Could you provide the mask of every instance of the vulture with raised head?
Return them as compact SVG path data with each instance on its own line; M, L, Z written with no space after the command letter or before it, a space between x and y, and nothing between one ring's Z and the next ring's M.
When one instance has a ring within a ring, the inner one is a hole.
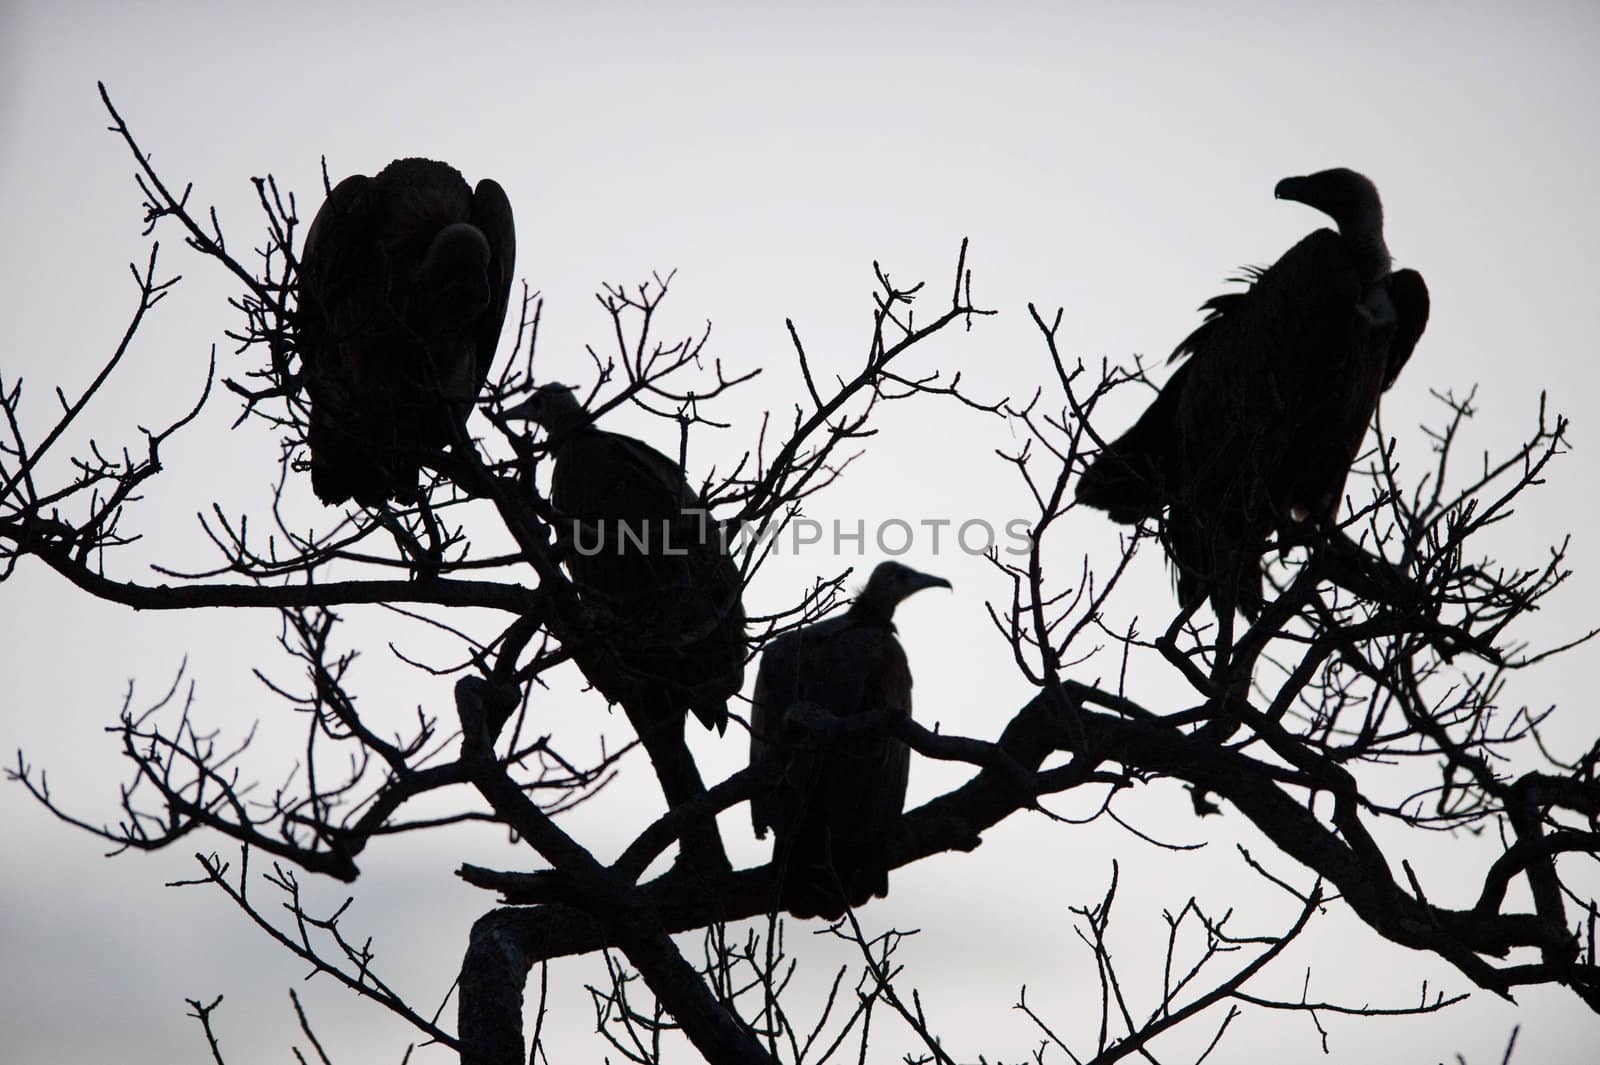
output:
M313 489L324 504L416 502L422 455L455 442L489 371L508 304L515 250L512 210L500 185L487 178L472 189L458 171L443 162L409 157L392 162L375 176L352 175L335 186L311 223L300 260L296 337L310 401L308 439Z
M754 765L776 750L782 771L772 787L751 799L751 818L758 838L774 832L773 863L778 872L778 905L795 916L837 919L847 909L887 895L888 880L882 837L902 812L908 776L910 749L886 731L894 717L910 717L912 677L892 620L897 605L915 592L930 587L951 588L949 582L891 561L879 564L853 604L844 614L772 639L763 652L752 701L751 761ZM807 729L804 717L821 713L844 719L877 713L886 716L884 725L830 736L827 728Z
M1253 618L1263 605L1260 557L1274 531L1286 546L1329 531L1343 497L1345 482L1382 392L1392 385L1425 328L1429 309L1428 290L1416 270L1392 271L1378 191L1365 176L1341 167L1278 182L1275 197L1305 203L1332 217L1339 230L1319 229L1302 239L1268 269L1247 269L1249 287L1205 302L1206 319L1173 351L1173 360L1188 356L1133 427L1101 451L1076 484L1077 500L1108 512L1113 521L1131 524L1165 514L1160 533L1176 572L1179 599L1187 607L1208 596L1219 616L1236 609Z

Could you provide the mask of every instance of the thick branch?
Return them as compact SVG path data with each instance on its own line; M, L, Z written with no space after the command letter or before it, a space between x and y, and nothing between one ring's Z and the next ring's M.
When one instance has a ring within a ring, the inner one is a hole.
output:
M64 550L34 545L30 550L71 583L100 599L140 610L178 610L213 607L268 608L272 609L384 603L418 603L457 607L479 607L526 615L540 607L540 593L520 585L436 578L426 580L340 581L321 584L152 586L110 579L71 559ZM0 522L0 536L11 536L15 530Z

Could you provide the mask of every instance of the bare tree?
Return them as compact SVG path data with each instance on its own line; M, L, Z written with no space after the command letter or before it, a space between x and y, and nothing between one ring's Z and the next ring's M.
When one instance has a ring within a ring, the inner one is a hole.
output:
M242 766L252 737L209 731L180 680L150 706L128 698L114 727L130 769L114 824L66 811L23 757L7 773L61 818L121 848L160 850L201 831L231 849L201 855L197 882L221 891L285 950L478 1065L540 1060L546 963L563 955L599 954L608 979L590 988L598 1032L621 1059L657 1063L678 1032L709 1062L862 1060L888 1024L916 1040L915 1062L970 1060L948 1044L897 954L908 932L868 930L852 911L830 931L853 952L819 1002L799 996L768 867L650 869L689 833L716 834L715 814L744 805L776 772L761 761L634 825L632 842L608 865L563 826L565 813L639 766L639 758L540 733L539 692L558 671L599 669L606 642L566 576L552 508L539 489L545 447L498 415L532 391L542 301L525 293L512 350L484 398L491 434L429 455L420 503L347 508L311 530L287 500L305 467L307 403L293 338L299 203L270 177L254 181L267 230L252 259L234 254L217 219L161 178L102 89L114 127L137 159L149 236L172 231L239 286L236 343L255 367L241 378L194 380L184 406L134 444L110 446L85 435L88 400L117 389L119 362L170 288L153 241L125 336L81 397L64 396L47 432L24 433L22 382L8 378L0 392L8 430L0 466L0 578L39 564L90 595L146 611L224 607L276 611L293 679L263 667L259 675L303 730L302 757L259 787ZM1405 482L1394 442L1378 428L1338 536L1268 558L1269 606L1235 633L1201 609L1173 613L1157 633L1145 630L1118 600L1130 560L1156 543L1152 528L1128 535L1119 558L1088 560L1062 539L1072 480L1102 442L1096 411L1108 395L1148 384L1142 367L1088 366L1062 352L1059 317L1035 309L1040 385L1029 398L987 398L916 363L929 338L980 327L965 243L944 286L902 285L876 264L875 312L856 372L824 380L793 323L787 323L800 384L792 410L765 412L738 462L706 479L702 493L720 521L738 529L742 578L758 581L775 533L826 495L891 403L956 403L973 418L1009 418L1023 444L998 460L1024 482L1035 504L1025 557L991 556L1000 602L989 615L1035 693L990 737L949 735L906 720L810 722L817 730L890 729L920 757L968 765L966 782L906 813L883 842L891 868L977 847L985 829L1069 791L1098 797L1097 817L1117 818L1117 799L1134 785L1169 778L1189 788L1189 820L1222 811L1247 819L1277 850L1240 859L1295 902L1295 919L1276 926L1174 899L1159 971L1122 972L1112 958L1118 874L1074 914L1098 982L1098 1027L1073 1032L1029 1004L1021 973L1015 1006L1037 1025L1039 1040L1018 1059L1110 1062L1168 1044L1181 1026L1203 1059L1245 1009L1364 1016L1432 1012L1462 1000L1460 991L1379 1005L1283 995L1261 977L1314 920L1340 906L1392 943L1438 955L1470 985L1506 997L1525 985L1558 984L1600 1011L1595 945L1600 745L1559 751L1541 733L1555 709L1533 712L1507 700L1513 674L1593 636L1546 648L1525 646L1517 625L1567 578L1564 540L1527 562L1496 563L1475 547L1566 449L1566 421L1542 407L1520 448L1462 471L1455 455L1475 398L1442 393L1428 470ZM506 826L527 848L532 871L461 867L461 878L502 898L473 927L459 975L456 1024L404 998L375 967L371 946L302 900L301 872L355 882L368 844L401 833L439 833L473 821ZM206 403L238 402L241 420L283 441L276 494L265 502L270 530L219 507L200 519L217 558L143 583L118 566L118 551L138 536L141 490ZM759 369L723 366L704 333L662 340L658 315L671 275L599 292L613 329L582 392L596 415L627 405L670 424L689 470L706 435L740 423L741 388ZM398 733L376 726L352 680L357 634L338 611L377 603L452 640L455 660L412 667L455 679L455 706L427 711ZM1397 833L1465 832L1499 840L1472 907L1456 910L1429 900L1429 876L1379 843ZM802 602L752 624L751 649L836 607L846 574L823 574ZM1394 762L1429 767L1428 787L1395 791ZM212 1002L190 1002L219 1061ZM1181 682L1185 695L1153 703L1156 676ZM288 923L260 898L263 881ZM524 1002L537 969L538 1005Z

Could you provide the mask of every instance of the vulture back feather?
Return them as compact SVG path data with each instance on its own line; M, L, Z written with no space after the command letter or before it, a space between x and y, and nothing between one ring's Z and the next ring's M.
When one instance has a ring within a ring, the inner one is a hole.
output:
M422 454L454 443L488 374L508 304L515 251L514 223L509 203L499 184L486 178L473 190L455 168L433 160L411 158L394 161L375 176L353 175L333 188L309 228L300 263L295 336L310 399L308 443L314 492L326 504L417 500Z
M771 788L756 795L751 802L752 821L758 838L773 830L779 906L797 917L839 918L845 909L888 894L883 839L903 810L911 754L903 742L886 732L895 718L911 716L911 672L891 619L897 603L924 587L950 587L949 582L888 561L875 569L864 590L846 613L773 639L763 652L752 701L751 762L756 765L772 753L779 761L779 775ZM827 723L875 714L885 718L877 727L860 727L835 735Z

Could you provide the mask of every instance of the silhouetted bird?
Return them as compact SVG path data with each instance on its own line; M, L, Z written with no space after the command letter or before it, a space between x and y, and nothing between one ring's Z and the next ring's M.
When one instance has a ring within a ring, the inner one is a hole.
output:
M747 649L741 573L729 552L726 537L676 463L637 439L597 429L569 387L550 383L539 388L525 402L505 412L507 418L528 418L545 428L552 458L551 501L565 525L568 570L603 646L582 657L586 676L606 698L623 706L651 758L670 806L676 806L704 790L682 736L685 711L692 711L706 727L724 731L728 720L727 701L742 688Z
M310 226L300 261L296 336L311 405L307 438L314 492L325 504L417 501L422 452L452 444L489 372L508 303L515 249L512 209L499 184L486 178L472 190L459 172L445 163L412 157L392 162L375 176L353 175L334 187Z
M1190 355L1131 429L1101 452L1077 482L1076 498L1125 524L1156 517L1166 509L1161 535L1176 571L1179 599L1188 607L1207 594L1219 616L1236 608L1254 617L1263 605L1260 557L1274 530L1284 543L1303 542L1335 520L1350 469L1382 392L1392 385L1425 328L1429 307L1427 288L1415 270L1392 271L1377 188L1366 177L1342 167L1278 182L1274 195L1314 207L1334 218L1339 230L1319 229L1298 242L1269 269L1248 269L1249 288L1207 300L1205 321L1173 351L1173 360Z
M603 693L617 702L634 695L657 705L661 712L691 710L709 729L726 730L728 701L742 687L746 648L741 576L714 521L677 463L637 439L597 429L569 387L548 383L504 416L533 420L546 430L552 459L551 502L568 527L567 566L585 603L603 612L600 624L616 631L615 673L591 678Z
M911 716L911 672L891 621L897 604L915 592L928 587L951 587L948 581L887 561L877 567L853 604L844 614L772 639L762 654L752 704L751 761L757 763L772 749L781 753L783 772L773 787L751 799L751 814L757 837L764 838L769 827L775 835L774 862L779 878L779 904L795 916L837 919L845 909L887 895L888 880L882 838L903 811L910 750L883 727L828 737L826 728L809 732L797 717L820 710L842 719L881 712L891 718Z

